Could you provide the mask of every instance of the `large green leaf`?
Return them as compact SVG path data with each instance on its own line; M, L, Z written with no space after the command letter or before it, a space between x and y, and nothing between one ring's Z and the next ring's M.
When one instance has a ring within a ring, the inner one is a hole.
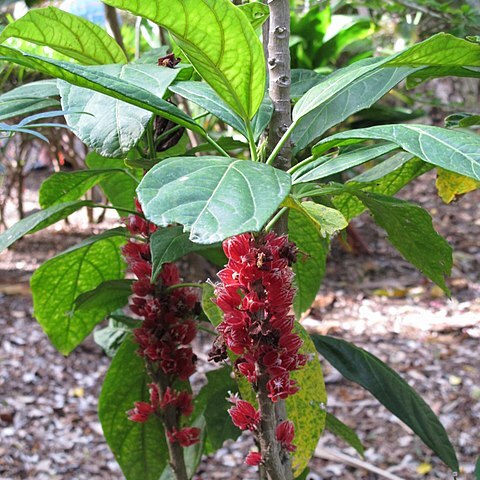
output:
M411 66L416 67L423 66L464 67L468 66L472 67L476 67L480 66L480 44L459 38L447 33L439 33L420 43L416 44L397 54L389 58L387 65L392 66Z
M385 59L366 59L339 70L328 77L310 90L298 101L293 110L293 116L296 126L292 136L296 151L306 147L309 143L318 138L331 127L336 125L354 113L371 106L415 69L407 67L390 68L380 69Z
M91 148L101 155L109 157L119 157L128 153L137 143L143 135L146 127L152 116L152 112L124 102L110 96L72 85L66 82L59 81L59 88L63 110L82 113L73 113L65 116L67 123L78 137ZM135 65L110 65L96 68L96 70L140 86L157 97L163 97L168 87L173 81L181 70L151 65Z
M146 372L144 360L136 354L137 346L130 338L123 342L115 356L106 375L99 401L99 415L105 437L127 480L158 480L168 462L168 450L165 438L164 428L158 416L152 416L146 423L138 423L128 420L126 412L134 407L134 402L143 401L149 401L148 384L152 382Z
M235 393L238 389L237 385L231 375L231 369L228 365L219 369L206 373L208 382L199 393L195 399L195 409L202 412L206 422L206 455L211 454L221 448L225 440L231 439L235 440L240 436L241 432L233 423L230 416L227 411L232 405L227 399L230 392Z
M427 211L417 205L391 197L367 192L357 192L356 195L371 212L376 223L387 231L389 240L402 255L425 275L437 284L448 293L448 288L445 283L445 276L450 274L452 266L452 249L445 239L438 234L433 227L431 218Z
M245 14L229 0L159 0L147 2L140 0L103 0L107 4L126 10L155 22L169 30L173 35L177 43L190 62L205 80L222 97L225 102L245 120L252 119L264 97L266 78L265 60L262 45Z
M56 98L59 94L55 80L41 80L43 81L34 82L22 85L1 95L0 96L0 121L17 116L22 116L37 111L59 106L60 102Z
M347 131L329 137L319 142L313 149L314 155L319 155L335 146L356 143L366 139L384 140L395 143L400 147L427 162L454 172L480 180L480 137L473 133L457 130L450 130L433 126L411 124L399 125L387 125Z
M204 82L194 81L184 81L173 84L168 89L182 96L188 100L198 105L214 115L241 133L246 137L247 135L245 125L241 117L230 108L215 91L214 89Z
M143 175L142 169L134 169L126 167L124 159L107 158L101 156L94 152L90 152L87 156L85 160L86 165L92 169L110 169L111 173L109 177L100 181L100 186L112 205L117 208L120 216L124 216L126 212L121 209L134 210L135 206L136 189ZM131 175L127 175L123 172L117 171L117 169L127 169ZM136 182L135 178L139 179Z
M190 129L200 134L204 133L203 128L191 118L172 104L145 89L141 86L107 74L103 72L101 67L84 66L27 53L2 45L0 49L0 60L8 61L66 81L74 85L91 89L126 102L152 112Z
M289 174L264 164L221 157L205 156L203 157L180 157L163 161L148 172L142 181L137 190L146 218L161 227L174 223L182 224L186 231L190 231L190 239L197 243L211 244L242 232L258 232L275 211L289 192L291 179Z
M80 62L87 65L118 63L126 63L127 59L123 51L111 36L99 26L83 18L53 7L33 9L16 21L8 25L2 32L0 36L0 43L4 42L7 38L16 37L36 44L46 46Z
M480 458L479 456L476 462L476 465L475 470L476 480L480 480Z
M315 353L315 347L308 333L300 324L296 322L295 331L302 339L304 343L300 350L301 353L311 356L313 358L301 369L292 373L291 377L297 381L300 388L299 392L287 398L286 403L288 418L295 424L295 433L294 444L298 446L293 456L293 467L295 475L299 475L307 466L317 446L320 437L325 427L327 395L324 383L321 365Z
M364 191L388 195L393 195L414 179L431 170L432 166L416 158L413 158L392 172L374 182L362 187ZM334 197L332 202L337 209L339 209L348 221L360 214L366 209L364 205L356 196L346 192ZM355 181L350 184L358 185ZM375 169L378 167L372 167Z
M51 175L48 179L43 182L39 192L39 202L42 208L46 208L56 204L74 201L82 197L85 193L102 180L109 178L111 175L123 171L118 169L116 170L103 169L101 170L82 170L71 172L58 172Z
M150 247L152 259L152 279L155 280L160 272L163 264L175 261L190 253L212 248L210 245L201 245L190 241L188 233L183 233L183 228L179 226L162 228L153 233L150 238Z
M104 281L123 278L125 265L121 255L120 248L125 241L123 229L115 229L90 238L49 260L36 270L31 279L31 285L35 316L55 347L63 354L69 354L92 330L97 323L104 319L105 313L104 308L90 309L84 312L74 311L75 300L80 294L92 290Z
M468 70L458 68L467 66L474 67L480 66L480 45L442 33L434 36L401 52L388 57L362 60L339 70L330 75L323 81L309 90L296 104L293 111L293 119L296 125L292 138L297 151L305 147L312 141L319 137L329 128L339 123L354 113L371 106L406 76L430 71L431 76L440 66L444 69L438 74L447 75L450 68L452 75L471 75Z
M65 218L76 211L85 206L93 206L92 202L88 201L72 201L74 202L61 203L36 212L21 220L0 235L0 252L7 248L15 242L27 234L36 232Z
M335 416L327 412L326 419L326 429L335 435L347 442L351 446L362 456L364 455L364 449L363 445L354 430L353 430L342 422Z
M329 240L321 237L319 232L315 225L310 222L302 213L296 210L289 210L289 239L296 244L300 252L298 260L293 266L295 274L295 283L297 291L294 301L294 310L297 318L300 318L303 313L310 308L319 290L321 282L324 276L326 267L326 260L329 247Z
M454 471L458 472L459 467L456 455L444 428L431 409L415 391L393 370L372 354L346 341L327 336L313 335L312 337L317 350L346 378L360 385L372 393L384 406L405 423Z
M291 69L291 82L290 95L293 100L297 100L309 90L318 84L322 80L324 76L318 73L313 70L303 69Z
M84 313L91 311L98 311L103 309L105 316L123 307L128 303L128 299L132 293L131 287L132 285L132 280L122 279L118 280L110 280L103 282L93 289L83 293L76 298L74 304L74 311Z
M321 179L349 169L362 164L373 159L377 158L398 148L394 143L387 143L387 144L370 147L360 148L352 152L341 154L336 157L326 161L322 157L322 162L317 166L315 166L315 161L295 173L293 184L306 183Z

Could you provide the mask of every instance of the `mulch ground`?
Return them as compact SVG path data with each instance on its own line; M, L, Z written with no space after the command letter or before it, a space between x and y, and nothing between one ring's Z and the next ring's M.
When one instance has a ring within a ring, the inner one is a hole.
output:
M480 321L480 220L478 214L480 191L466 196L453 205L443 205L434 192L434 178L431 174L408 188L401 196L418 201L432 213L436 227L455 248L453 275L449 282L454 298L448 299L396 253L366 214L356 220L355 227L371 253L349 254L337 243L333 246L326 279L312 309L302 321L312 331L337 335L366 349L391 365L418 391L440 417L458 453L462 468L459 479L473 479L474 464L480 453ZM44 260L89 235L92 229L74 224L27 237L12 249L0 255L0 479L110 479L123 477L103 438L96 411L100 386L110 361L90 338L66 359L55 351L33 317L28 281L30 275ZM333 368L324 362L329 411L356 429L366 448L365 461L401 479L451 479L452 475L430 451L368 393L341 378ZM340 452L355 460L360 460L353 450L327 432L320 440L317 456L311 461L312 479L375 479L384 477L360 466L337 460L324 461L325 452ZM252 441L247 435L236 442L227 442L218 453L202 462L197 479L256 479L255 471L241 463Z

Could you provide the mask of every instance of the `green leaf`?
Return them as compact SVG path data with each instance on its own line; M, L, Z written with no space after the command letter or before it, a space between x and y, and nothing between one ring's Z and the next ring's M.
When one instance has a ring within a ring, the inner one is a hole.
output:
M333 415L327 412L326 419L326 429L338 437L344 440L347 444L351 446L363 457L364 455L364 448L362 443L355 431L346 425Z
M62 106L65 110L80 113L73 113L65 116L67 123L78 137L91 148L101 155L109 157L119 157L128 153L138 142L143 135L146 127L152 116L152 112L124 102L110 96L84 88L73 86L66 82L59 81L59 88L61 96ZM101 67L97 67L97 71L102 72L116 78L141 86L153 95L163 97L180 70L152 65L110 65Z
M300 318L303 313L310 308L320 288L320 285L325 273L327 256L329 247L329 240L321 237L317 228L301 213L292 209L289 212L289 239L296 244L300 252L298 260L293 266L295 274L295 283L297 291L294 301L294 310L297 318Z
M99 26L83 18L52 7L31 10L18 20L8 25L0 35L0 43L11 37L19 38L36 44L45 46L87 65L115 63L127 63L126 56L118 44Z
M291 82L290 95L293 100L297 100L309 90L318 84L324 77L323 75L318 73L313 70L303 69L291 69Z
M333 135L319 142L313 149L314 155L319 155L333 147L360 142L365 139L383 140L391 142L427 162L454 172L480 180L480 137L474 133L456 130L448 130L440 127L411 124L399 125L386 125L348 131Z
M190 62L204 79L236 113L246 120L251 119L258 109L264 97L266 78L265 60L262 45L248 19L243 12L228 0L158 0L154 2L146 2L139 0L104 0L104 3L126 10L155 22L169 30L177 43Z
M336 71L310 90L298 101L293 110L293 118L296 124L292 137L296 151L303 149L314 140L318 138L331 127L336 125L355 113L371 106L415 69L407 67L389 68L381 69L384 59L366 59Z
M79 199L89 190L98 183L121 170L114 170L105 169L101 170L82 170L70 172L56 172L43 182L39 192L39 202L42 208L46 208L56 204L74 201Z
M348 224L348 223L340 211L312 201L308 201L300 202L289 197L284 203L284 205L300 212L310 222L314 225L323 238L345 228Z
M365 191L387 195L393 195L414 179L432 169L432 166L416 158L413 158L395 170L379 180L363 187L364 192ZM344 193L333 198L332 202L337 209L340 210L348 221L365 211L365 207L359 199L350 193ZM359 184L352 181L349 185L357 186ZM372 170L377 169L375 166Z
M132 324L127 324L111 318L107 327L97 330L95 330L93 334L94 340L105 352L109 357L113 357L123 343L131 334L133 328L141 327L141 322L137 320L131 319Z
M0 96L0 121L17 116L22 116L37 111L59 106L61 102L53 97L58 97L59 93L55 80L43 80L22 85L1 95Z
M150 247L152 258L152 280L155 280L161 271L163 264L173 262L181 258L189 253L195 252L211 248L211 245L201 245L191 242L188 237L188 233L184 233L181 226L162 228L153 233L150 238Z
M36 270L31 279L31 285L35 316L55 347L63 354L69 354L91 332L95 325L105 317L105 310L101 307L84 311L75 311L75 299L81 294L89 291L108 280L120 279L124 276L125 264L121 255L120 248L125 241L123 229L115 229L90 238L49 260Z
M143 179L137 190L145 214L148 219L159 226L167 226L173 223L183 224L185 230L190 232L190 240L198 243L209 244L221 241L233 235L245 232L258 232L275 211L290 190L291 177L287 173L264 164L221 157L205 156L203 157L181 157L165 160L150 170Z
M480 456L477 460L475 470L476 480L480 480Z
M215 91L214 89L204 82L194 81L185 81L170 85L169 90L177 94L198 105L207 111L211 113L247 137L245 125L241 117L230 108Z
M93 289L79 295L74 302L74 312L81 313L86 313L89 311L104 311L104 317L118 309L123 307L128 303L128 299L132 293L131 287L133 280L121 279L119 280L111 280L103 282Z
M382 195L365 192L354 193L371 212L376 223L387 231L389 240L392 244L406 259L420 270L425 275L438 285L447 293L449 293L444 277L450 274L452 266L452 249L445 239L438 234L433 227L431 218L428 212L419 206L405 201Z
M480 45L476 43L465 40L446 33L439 33L420 43L416 44L393 56L389 60L387 65L392 66L402 66L406 65L415 67L422 66L442 66L446 67L467 66L476 67L480 66Z
M269 16L270 12L268 5L255 1L246 4L238 5L238 7L246 16L252 25L254 29L255 29L263 25Z
M339 123L354 113L371 106L405 77L424 73L430 70L433 74L438 67L446 67L447 71L440 71L440 75L447 75L451 68L451 75L469 75L467 70L457 68L463 66L480 67L480 45L442 33L434 36L401 52L388 57L362 60L336 71L310 90L298 101L293 110L293 117L296 127L291 137L297 152L319 137L329 128Z
M0 252L7 248L15 242L27 234L36 232L65 218L76 211L85 206L93 206L92 202L88 201L75 201L55 205L40 211L36 212L21 220L0 235Z
M252 121L252 127L254 134L254 140L257 142L269 124L273 114L274 109L273 104L270 98L266 96L263 101L257 113Z
M208 383L200 391L195 400L195 409L202 412L205 418L207 431L206 435L206 455L213 453L223 446L224 441L231 439L235 440L240 436L241 432L233 423L227 411L232 405L225 399L229 396L229 392L235 393L238 389L237 385L231 374L232 372L230 367L226 366L219 369L206 373Z
M291 377L298 382L300 389L298 393L287 398L286 403L288 419L294 422L295 428L295 436L294 443L297 447L292 463L295 475L299 475L307 466L317 446L320 437L325 427L327 394L325 388L321 366L315 351L315 347L309 335L303 327L297 322L294 330L302 339L304 343L300 350L302 354L311 355L312 359L301 369L292 373Z
M106 158L101 156L94 152L90 152L87 156L85 160L86 165L92 169L103 169L108 168L111 172L110 176L100 181L100 186L108 199L113 206L117 208L120 216L124 216L126 212L121 209L134 210L135 206L136 189L140 180L143 176L143 171L140 169L128 169L132 176L126 175L124 171L120 172L119 169L124 170L127 168L123 159ZM135 181L135 176L139 181Z
M0 49L0 60L8 61L66 81L74 85L91 89L126 102L152 112L200 134L204 133L203 128L191 118L172 104L138 85L104 73L101 67L89 67L30 54L2 45Z
M164 428L158 416L151 416L146 423L138 423L128 420L126 412L134 407L134 402L143 401L149 401L148 384L152 382L145 369L144 360L136 354L137 346L130 338L123 342L115 356L106 375L99 401L99 416L105 437L127 480L158 480L168 462L168 449L166 444Z
M395 144L391 143L370 147L359 148L352 152L341 154L336 157L329 160L321 156L321 163L315 167L315 161L294 173L294 184L306 183L318 180L352 168L390 152L398 148Z
M372 393L385 407L406 424L454 471L458 472L459 467L455 452L448 438L446 431L431 409L415 391L393 370L372 354L348 342L328 336L312 335L313 341L318 351L346 378L360 385Z
M221 309L212 301L215 297L215 293L213 285L207 283L203 284L202 297L201 304L202 302L202 308L209 321L216 327L223 321L223 313Z
M407 152L401 151L396 154L358 175L352 178L349 182L357 182L365 183L374 182L383 178L402 167L408 162L414 158L414 156Z

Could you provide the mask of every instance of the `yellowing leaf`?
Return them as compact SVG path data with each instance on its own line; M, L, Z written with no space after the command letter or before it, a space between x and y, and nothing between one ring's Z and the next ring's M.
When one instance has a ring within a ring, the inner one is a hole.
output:
M440 168L437 171L437 176L436 185L438 193L442 200L447 204L453 201L456 197L480 188L480 181Z
M433 466L428 463L422 463L418 465L416 469L417 473L421 475L425 475L431 471Z

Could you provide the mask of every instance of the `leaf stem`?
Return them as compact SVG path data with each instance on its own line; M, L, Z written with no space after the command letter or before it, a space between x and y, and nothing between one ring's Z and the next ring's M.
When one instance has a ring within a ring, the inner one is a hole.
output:
M181 283L169 286L166 290L168 292L175 289L180 288L186 288L190 287L195 288L203 288L203 285L198 283L190 283L186 282L188 283Z
M292 174L300 169L304 166L312 162L315 158L313 155L301 161L289 169L287 172L288 173Z
M251 157L254 162L258 162L258 158L257 149L254 137L254 133L252 129L251 122L247 120L245 123L246 128L247 132L247 138L249 145L250 149Z
M230 155L206 132L204 133L202 133L208 143L213 146L216 150L224 156L226 157L230 157Z
M266 226L265 229L264 227L265 232L269 232L273 227L275 224L283 215L287 210L287 207L282 207L275 215Z
M144 215L136 211L120 207L118 207L102 204L95 204L90 207L94 208L98 208L111 209L124 212L138 216L144 218Z
M280 151L289 138L293 131L296 125L296 122L293 122L290 126L285 132L271 153L269 157L266 162L267 165L272 165Z

